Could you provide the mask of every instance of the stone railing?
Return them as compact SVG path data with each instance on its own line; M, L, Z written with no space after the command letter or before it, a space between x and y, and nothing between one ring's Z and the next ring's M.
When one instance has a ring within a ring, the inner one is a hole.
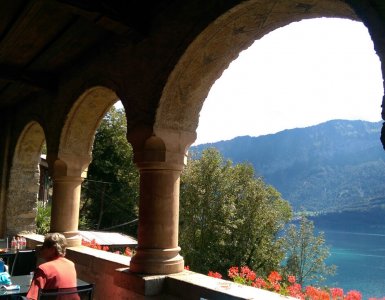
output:
M120 255L83 246L68 247L66 257L75 263L78 275L80 279L90 282L95 283L95 290L94 299L98 300L113 299L117 299L121 300L128 299L136 300L151 299L162 299L166 300L187 299L185 300L194 299L202 300L209 299L254 299L273 300L292 299L275 293L239 284L224 280L214 278L187 270L180 273L169 275L143 275L131 273L129 269L130 261L130 257ZM27 239L27 246L30 248L35 248L43 242L43 237L39 235L24 235Z

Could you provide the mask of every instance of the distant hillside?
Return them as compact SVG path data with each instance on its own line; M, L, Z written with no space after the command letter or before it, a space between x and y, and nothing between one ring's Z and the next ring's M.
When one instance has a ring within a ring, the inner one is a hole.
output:
M361 121L334 120L310 127L287 130L274 134L257 137L244 136L221 142L200 145L191 147L190 151L200 153L204 148L214 147L221 151L222 155L236 163L247 162L252 164L257 174L263 177L265 181L279 190L284 198L290 202L297 211L302 207L308 210L323 212L364 209L385 205L385 154L380 141L381 121L376 123Z

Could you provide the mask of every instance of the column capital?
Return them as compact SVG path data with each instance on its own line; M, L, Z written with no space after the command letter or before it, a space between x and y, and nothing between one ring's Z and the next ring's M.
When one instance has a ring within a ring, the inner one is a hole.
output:
M193 142L195 141L197 136L196 132L192 132L158 127L154 127L154 134L159 137L163 140L168 150L172 152L185 153Z
M157 171L155 170L164 171L168 171L166 170L173 171L180 171L180 173L183 169L184 165L183 163L179 163L161 162L146 161L138 162L137 160L136 164L140 172L150 171Z
M52 177L56 178L64 176L73 177L81 177L85 178L86 176L87 169L93 157L87 155L85 156L80 156L71 154L61 153L60 155L48 154L47 159L49 166L49 170Z
M52 178L57 182L65 182L82 183L84 180L85 179L81 176L63 176L57 175Z
M137 131L133 134L128 134L127 136L129 141L134 135L136 139L132 139L133 145L135 163L137 163L138 167L145 166L147 165L143 163L163 162L171 166L185 165L187 161L187 151L189 147L196 139L196 134L197 133L164 128L154 128L152 134L148 136L148 131L144 131L140 139ZM175 168L179 170L179 167Z

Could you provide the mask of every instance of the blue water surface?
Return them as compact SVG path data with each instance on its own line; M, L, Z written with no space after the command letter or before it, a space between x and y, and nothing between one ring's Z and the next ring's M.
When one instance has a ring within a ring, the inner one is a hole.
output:
M361 292L364 300L370 297L380 298L385 297L385 234L361 232L355 232L332 230L323 230L325 234L326 244L330 246L331 256L327 259L327 264L335 264L337 267L337 274L327 279L322 285L341 287L346 292L350 290L357 290Z

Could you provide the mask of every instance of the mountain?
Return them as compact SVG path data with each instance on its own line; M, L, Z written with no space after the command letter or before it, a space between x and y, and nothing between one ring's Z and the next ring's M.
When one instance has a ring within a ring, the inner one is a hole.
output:
M344 120L333 120L315 126L286 130L273 134L256 137L244 136L235 138L231 140L193 146L189 151L198 154L204 149L211 147L217 148L225 158L229 159L235 163L247 162L253 165L257 175L262 176L267 183L272 185L281 193L283 198L289 201L295 210L305 209L316 212L330 212L372 209L376 207L385 207L385 154L380 141L381 122L352 121Z

